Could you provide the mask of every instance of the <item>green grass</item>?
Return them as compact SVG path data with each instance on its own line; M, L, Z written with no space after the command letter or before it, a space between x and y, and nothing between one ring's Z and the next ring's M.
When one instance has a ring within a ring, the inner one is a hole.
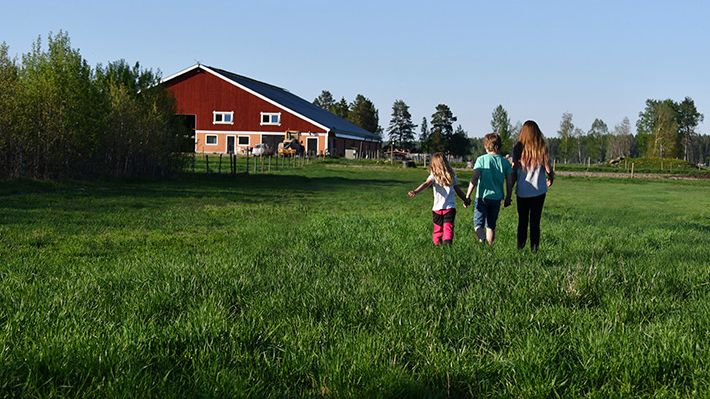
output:
M558 178L545 204L541 252L515 251L515 207L501 211L496 247L492 251L473 240L472 211L459 208L454 246L434 249L430 241L430 192L409 201L405 193L426 176L426 171L336 163L281 170L275 175L189 176L167 181L53 182L15 181L0 184L0 396L145 397L296 397L300 396L353 397L707 397L710 393L710 234L709 182Z
M585 171L596 172L619 173L630 173L633 163L634 173L640 173L669 174L677 174L702 177L706 177L710 176L710 169L706 168L700 168L685 161L679 159L669 158L628 158L615 165L591 163L591 165L583 164L572 164L556 163L556 170L561 171Z

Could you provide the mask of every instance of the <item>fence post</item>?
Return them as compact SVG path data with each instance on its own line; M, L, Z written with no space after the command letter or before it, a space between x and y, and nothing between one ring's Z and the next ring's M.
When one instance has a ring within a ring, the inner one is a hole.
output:
M206 174L210 175L209 162L209 158L207 154L205 154L206 170Z
M271 173L271 166L272 156L270 155L269 154L268 170L269 173Z
M219 155L218 170L218 174L221 174L221 170L222 158L223 154L221 152Z
M635 165L632 161L631 168L631 177L633 180L634 176L634 167Z

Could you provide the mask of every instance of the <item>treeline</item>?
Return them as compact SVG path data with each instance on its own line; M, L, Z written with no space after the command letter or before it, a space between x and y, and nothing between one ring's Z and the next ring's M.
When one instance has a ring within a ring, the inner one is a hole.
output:
M443 152L456 157L464 157L472 153L473 145L467 133L459 123L454 130L454 123L458 120L447 104L438 104L429 122L423 117L420 126L418 141L414 141L416 125L412 123L409 108L403 100L397 100L393 105L392 117L387 131L389 135L390 144L400 149L426 153Z
M406 150L414 150L424 152L446 152L455 156L464 156L470 153L472 144L463 128L459 125L454 129L453 124L457 119L447 104L438 104L431 118L431 129L425 117L422 121L420 133L417 140L415 130L418 125L414 124L407 104L402 100L396 100L393 105L392 117L387 130L389 137L389 142L384 142L385 146L394 145L397 149ZM353 102L349 102L343 97L337 102L328 90L323 90L321 94L313 100L314 104L361 127L382 137L383 129L379 124L379 118L378 111L370 100L363 95L358 94Z
M454 129L454 124L458 119L447 104L438 104L430 119L423 117L419 125L413 123L409 107L402 99L395 101L392 107L391 119L387 131L390 140L384 146L391 145L397 149L414 152L426 153L443 152L458 158L474 157L485 151L481 139L469 138L467 133L459 123ZM506 111L499 105L494 112L491 123L493 130L501 134L503 141L503 152L508 153L512 147L513 133L514 128L510 123ZM419 131L418 137L416 131L419 126ZM521 126L517 126L518 131Z
M321 94L313 100L313 104L349 121L358 126L381 137L382 135L382 128L379 124L379 115L377 110L371 100L359 93L352 102L348 102L343 96L337 103L329 90L323 90Z
M141 68L138 63L131 67L122 60L93 68L84 60L77 49L72 49L68 34L48 35L47 49L43 48L39 37L30 51L22 56L20 62L10 57L8 46L3 42L0 47L0 177L65 178L162 176L171 174L181 169L183 160L179 153L189 139L189 133L176 117L174 100L160 85L160 74Z
M649 157L682 159L693 164L708 164L710 160L710 136L698 134L697 127L704 117L696 108L694 102L689 96L679 103L670 99L664 100L647 100L645 109L639 113L639 118L636 124L636 134L633 134L629 119L625 118L611 130L602 119L595 119L590 128L585 130L574 125L572 113L563 113L557 137L549 139L550 149L553 157L563 162L578 163L590 162L599 163L621 157Z
M556 135L548 133L547 138L552 158L564 163L599 163L622 157L659 157L683 159L693 164L710 164L710 136L698 134L697 127L704 117L697 109L692 98L688 97L681 101L648 99L644 110L639 113L635 134L627 117L611 128L601 119L595 119L588 130L575 126L572 113L564 113ZM414 124L407 104L402 100L396 100L393 105L390 123L387 129L388 139L384 146L392 145L398 149L416 152L433 152L442 151L458 157L474 156L484 151L480 138L470 138L460 124L454 129L454 123L457 119L446 104L438 104L429 122L425 116L420 125ZM520 121L513 125L503 105L498 105L493 111L491 118L491 131L499 133L503 140L502 153L509 153L517 138L522 125ZM334 103L333 107L348 108L351 121L354 107L342 99L340 103ZM323 94L313 102L318 105ZM418 126L419 132L418 137L416 131Z

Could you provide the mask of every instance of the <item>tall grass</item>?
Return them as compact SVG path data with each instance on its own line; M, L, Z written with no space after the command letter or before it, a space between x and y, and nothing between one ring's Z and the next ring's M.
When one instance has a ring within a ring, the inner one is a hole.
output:
M426 194L409 201L405 192L426 176L425 171L316 164L271 175L188 177L179 180L52 183L29 181L2 182L0 193L0 396L160 397L293 396L359 397L706 396L710 393L710 214L707 205L708 182L624 181L558 178L545 204L541 252L515 251L515 207L502 210L495 249L483 248L474 238L471 211L459 208L454 246L435 249L430 242L430 199Z

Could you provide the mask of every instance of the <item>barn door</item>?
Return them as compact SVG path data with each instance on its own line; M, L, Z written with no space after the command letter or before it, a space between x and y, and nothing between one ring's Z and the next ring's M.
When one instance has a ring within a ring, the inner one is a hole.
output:
M313 156L317 155L318 145L318 139L316 138L308 138L307 141L307 153L309 156Z

